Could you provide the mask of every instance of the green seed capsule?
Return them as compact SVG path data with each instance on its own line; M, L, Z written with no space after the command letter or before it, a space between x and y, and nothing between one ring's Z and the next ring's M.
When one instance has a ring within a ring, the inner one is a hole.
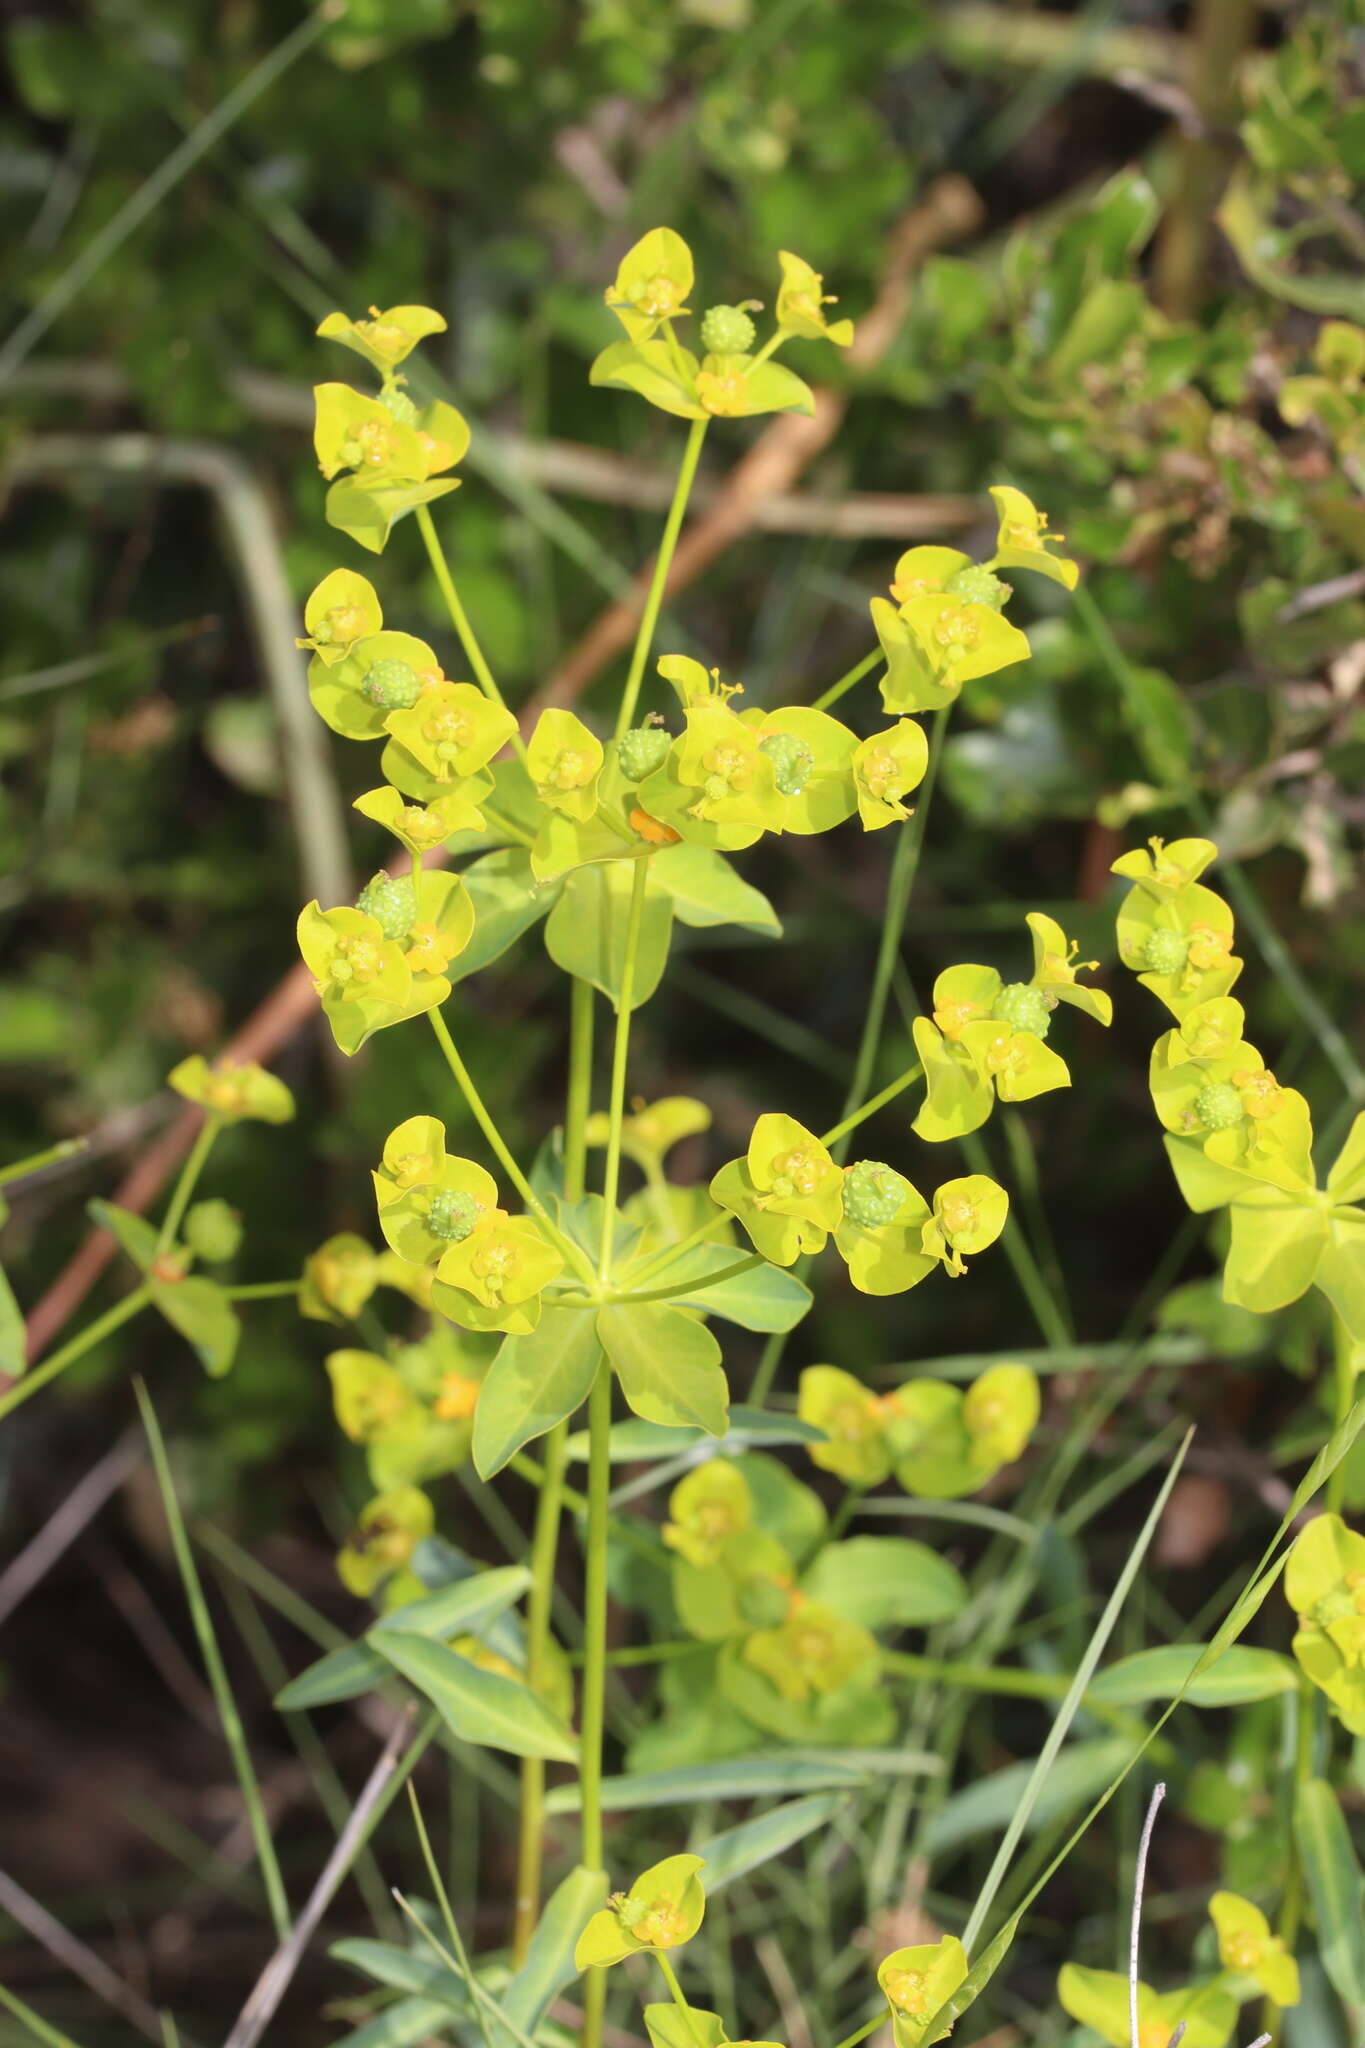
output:
M426 1225L432 1235L445 1242L459 1243L468 1238L475 1226L478 1216L478 1206L473 1197L461 1191L441 1190L432 1196Z
M794 797L802 793L806 787L814 766L814 756L809 746L795 735L787 733L775 733L760 741L759 748L773 763L776 786L781 795Z
M1233 1128L1243 1120L1243 1106L1237 1089L1227 1083L1210 1083L1200 1090L1195 1100L1195 1113L1208 1130L1217 1131Z
M414 670L407 663L395 658L386 658L372 663L361 686L361 693L369 703L382 710L406 710L415 705L422 694L422 683Z
M1172 974L1184 967L1188 953L1188 940L1179 932L1158 928L1150 933L1142 949L1142 963L1145 971L1158 974Z
M212 1264L224 1263L235 1256L242 1240L242 1226L240 1214L221 1198L213 1198L193 1204L185 1219L183 1234L185 1242L198 1257Z
M1028 1032L1040 1038L1046 1038L1050 1023L1051 1011L1044 993L1030 984L1015 983L1004 985L996 999L992 1014L995 1019L1009 1025L1012 1030Z
M380 391L380 401L391 415L400 422L407 424L413 424L418 419L418 409L408 394L397 385L388 384Z
M754 322L742 308L728 305L717 305L708 309L702 317L701 336L704 350L711 354L743 354L751 350L755 337Z
M1005 582L984 566L972 564L956 572L947 582L946 591L955 597L984 604L997 611L1002 610L1005 603L1012 594L1012 586Z
M357 897L356 908L379 921L385 940L400 941L408 936L416 917L415 889L411 876L393 878L382 872L373 877Z
M911 1191L909 1181L881 1161L863 1160L856 1163L846 1172L843 1184L843 1208L846 1219L862 1228L877 1228L892 1223Z
M628 730L621 738L618 757L622 773L629 782L639 782L658 769L666 757L671 741L670 735L662 727L645 725Z

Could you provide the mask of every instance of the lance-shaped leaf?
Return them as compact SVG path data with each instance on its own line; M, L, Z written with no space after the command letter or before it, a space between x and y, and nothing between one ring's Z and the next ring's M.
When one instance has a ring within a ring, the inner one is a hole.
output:
M370 1640L396 1670L429 1699L453 1734L463 1741L519 1755L566 1762L575 1762L578 1747L572 1734L532 1691L517 1681L482 1668L443 1643L419 1635L375 1629Z
M473 1456L477 1470L486 1480L502 1469L522 1447L574 1413L588 1397L601 1357L601 1344L592 1313L566 1306L550 1308L531 1333L507 1336L491 1364L481 1387L474 1423Z
M667 1304L638 1303L609 1306L597 1312L597 1334L633 1412L648 1422L699 1427L716 1438L725 1435L728 1419L728 1391L719 1346L709 1330L690 1316Z

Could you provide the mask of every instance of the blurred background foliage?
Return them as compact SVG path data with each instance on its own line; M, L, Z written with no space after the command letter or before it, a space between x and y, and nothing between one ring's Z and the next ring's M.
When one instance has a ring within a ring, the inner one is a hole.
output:
M1097 0L1080 7L880 0L355 0L337 22L274 0L16 0L2 30L10 92L0 123L4 539L0 596L0 1159L82 1132L95 1143L16 1207L3 1247L20 1299L31 1303L83 1237L84 1211L169 1114L162 1076L186 1050L213 1050L293 965L293 916L331 860L328 822L364 785L354 749L299 765L269 672L292 659L219 519L226 493L244 499L247 539L297 599L350 552L323 524L307 386L339 369L312 329L328 310L424 300L450 322L428 355L475 427L465 486L441 515L465 599L512 703L542 688L654 544L679 440L670 422L587 384L587 362L611 334L600 292L633 237L665 219L693 244L707 302L773 296L776 246L798 249L856 319L879 298L905 234L946 191L957 232L935 235L884 354L850 366L820 345L802 369L848 405L842 428L803 476L783 530L747 530L670 610L660 646L703 654L758 701L811 699L870 649L867 603L912 538L990 545L987 482L1013 480L1047 508L1087 567L1088 605L1028 586L1035 660L975 689L951 740L906 946L901 1001L963 957L1024 971L1023 911L1051 910L1099 960L1112 961L1110 859L1149 833L1204 829L1244 862L1308 1006L1254 952L1240 993L1276 1065L1327 1123L1361 1075L1324 1043L1313 1004L1344 1020L1361 1015L1365 616L1365 104L1357 7ZM992 1128L990 1152L1061 1286L1068 1325L1085 1341L1111 1338L1159 1267L1167 1321L1196 1330L1209 1356L1181 1400L1263 1455L1299 1396L1282 1374L1247 1374L1245 1326L1209 1293L1197 1232L1161 1265L1179 1222L1145 1096L1154 1009L1125 986L1110 1040L1076 1049L1074 1090ZM641 1089L707 1099L724 1158L762 1106L829 1123L845 1084L874 953L888 850L879 836L853 846L782 841L746 865L786 919L788 946L692 931L639 1034ZM333 1602L327 1544L365 1488L356 1454L338 1445L320 1361L332 1335L261 1303L231 1379L203 1385L163 1333L142 1346L171 1403L195 1502L296 1540L292 1566ZM221 1142L212 1185L250 1218L238 1279L280 1277L332 1230L371 1230L366 1169L393 1122L435 1102L461 1127L436 1050L421 1034L386 1034L342 1072L310 1026L275 1061L304 1102L290 1132L241 1126ZM962 1296L943 1286L882 1307L828 1285L789 1355L861 1367L1040 1340L1003 1258ZM562 1026L555 983L534 937L468 990L463 1045L497 1115L528 1154L559 1102ZM125 1413L122 1354L111 1349L7 1429L0 1484L34 1522ZM440 602L413 538L403 529L382 563L385 613L446 645ZM1321 1335L1282 1318L1271 1354L1302 1368ZM346 813L356 881L383 857L379 833ZM717 483L754 434L712 435L702 480ZM589 716L620 688L619 657L585 688ZM246 81L249 104L217 134L204 125ZM1120 1456L1165 1408L1117 1423ZM1226 1553L1190 1591L1196 1607L1236 1560ZM908 1059L901 1030L888 1034L887 1074Z

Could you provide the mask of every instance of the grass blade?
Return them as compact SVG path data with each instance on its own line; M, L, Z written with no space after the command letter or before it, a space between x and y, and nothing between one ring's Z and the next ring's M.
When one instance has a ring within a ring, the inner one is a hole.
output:
M167 1524L199 1647L243 1799L277 1938L283 1941L289 1932L291 1914L242 1724L224 1666L174 1488L164 1442L149 1395L139 1380L134 1387L151 1451Z
M1002 1883L1010 1863L1088 1687L1155 1532L1191 1441L1191 1430L1173 1460L1162 1487L1095 1628L1026 1785L972 1911L962 1939L970 1953Z

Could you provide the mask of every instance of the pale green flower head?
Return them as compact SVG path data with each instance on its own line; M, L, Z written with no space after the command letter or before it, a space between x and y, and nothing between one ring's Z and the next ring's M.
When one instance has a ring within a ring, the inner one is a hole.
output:
M901 718L891 727L860 742L853 753L852 768L858 813L865 830L872 831L909 817L912 812L904 800L922 782L928 762L928 743L922 728L914 719Z
M636 242L622 259L613 285L605 292L605 302L621 322L631 342L648 341L663 323L690 313L686 303L694 284L694 264L690 249L681 236L668 227L654 228Z
M688 1854L665 1858L641 1874L625 1893L615 1893L605 1908L592 1916L577 1943L574 1959L577 1970L610 1966L633 1954L648 1950L671 1950L691 1940L701 1925L705 1910L705 1895L699 1875L705 1860Z
M830 1471L850 1485L873 1487L888 1477L892 1462L884 1437L885 1410L882 1401L856 1377L837 1367L818 1365L804 1369L799 1379L798 1418L824 1431L827 1441L809 1445L810 1460L820 1469Z
M180 1061L167 1077L167 1085L225 1123L254 1119L280 1125L293 1119L295 1112L294 1097L285 1083L254 1062L236 1064L225 1058L212 1064L198 1053Z
M662 1532L664 1543L693 1565L701 1568L718 1563L732 1538L743 1535L752 1525L754 1511L752 1493L742 1473L726 1458L713 1458L686 1475L672 1491Z
M409 852L416 857L445 844L455 833L484 831L486 823L480 804L493 791L493 778L482 772L466 778L425 804L406 801L399 789L386 784L355 799L352 808L386 827Z
M380 1278L378 1258L371 1244L354 1232L341 1232L330 1237L306 1258L298 1296L300 1313L310 1319L333 1323L355 1320L375 1291Z
M1282 2009L1298 2005L1301 1996L1298 1966L1283 1940L1273 1933L1264 1913L1250 1901L1231 1891L1220 1890L1210 1899L1209 1911L1217 1934L1219 1958L1225 1968L1253 1981L1257 1989Z
M597 809L599 776L605 757L601 740L571 711L554 706L541 713L527 748L526 766L540 801L551 809L585 822Z
M450 1249L461 1244L497 1212L497 1187L491 1175L474 1161L443 1154L428 1173L425 1153L416 1151L397 1160L400 1175L417 1171L422 1177L380 1202L379 1225L390 1248L409 1264L438 1266ZM383 1185L380 1174L375 1175L377 1192ZM411 1119L412 1124L435 1120Z
M935 1193L931 1218L921 1227L922 1248L928 1257L940 1259L950 1275L957 1277L966 1271L965 1255L976 1254L994 1244L1006 1224L1009 1204L1007 1192L987 1175L973 1174L943 1183Z
M408 1417L420 1415L420 1406L392 1365L376 1354L360 1349L342 1349L329 1354L325 1362L332 1389L337 1424L352 1442L367 1444L403 1424Z
M843 1214L835 1232L836 1247L844 1259L853 1285L862 1293L886 1295L907 1291L933 1272L935 1259L925 1253L922 1234L931 1214L928 1203L911 1183L884 1163L864 1160L856 1163L844 1174L842 1197Z
M1048 518L1022 491L1010 486L992 486L990 491L998 516L997 550L988 567L1032 570L1072 591L1079 580L1079 567L1073 560L1050 551L1064 541L1065 536L1048 532Z
M826 339L840 347L847 347L854 339L854 325L851 319L842 318L829 322L823 307L837 303L834 297L823 292L823 278L803 259L787 251L778 251L782 277L775 308L779 328L785 332L806 339Z
M367 318L355 320L338 311L330 312L315 330L319 337L335 340L356 353L387 377L424 338L446 331L447 321L433 309L416 305L402 305L383 310L371 306Z
M427 688L411 706L388 711L384 725L394 744L384 755L383 770L387 780L426 803L484 769L516 731L516 721L510 712L489 700L474 684L441 679Z
M1183 2023L1182 2048L1225 2048L1235 2028L1238 2009L1236 2000L1217 1981L1159 1994L1144 1983L1138 1986L1138 2048L1166 2048L1177 2028ZM1130 2048L1130 1988L1125 1975L1067 1963L1058 1976L1058 1997L1066 2013L1093 2029L1113 2048Z
M879 1663L879 1649L870 1631L824 1604L795 1591L789 1595L788 1615L777 1628L755 1630L743 1645L743 1661L766 1677L785 1702L801 1704L867 1678Z
M363 1508L350 1541L337 1557L338 1574L348 1590L362 1597L371 1595L379 1586L407 1568L419 1543L432 1534L435 1513L427 1496L414 1487L401 1487L378 1495Z
M306 636L295 641L297 646L314 650L322 663L329 667L345 659L356 643L380 632L383 624L382 608L377 594L367 579L351 570L335 569L317 585L307 601L304 616Z
M878 1966L877 1979L890 2007L895 2048L920 2048L937 2013L967 1979L968 1960L961 1942L951 1934L934 1943L909 1946L892 1951Z

